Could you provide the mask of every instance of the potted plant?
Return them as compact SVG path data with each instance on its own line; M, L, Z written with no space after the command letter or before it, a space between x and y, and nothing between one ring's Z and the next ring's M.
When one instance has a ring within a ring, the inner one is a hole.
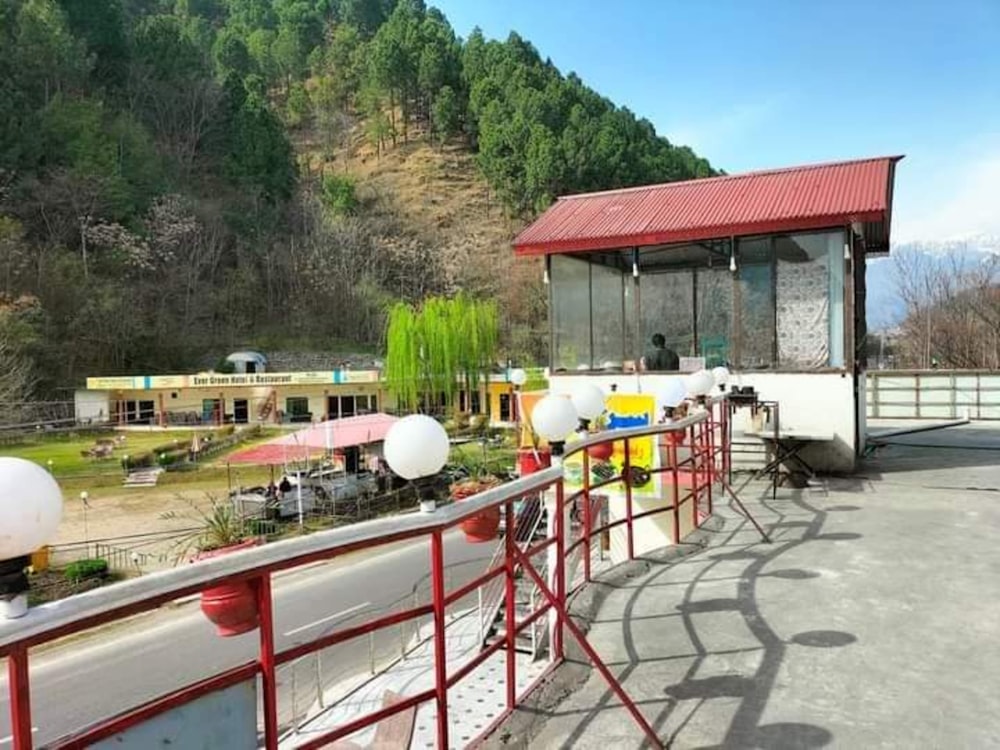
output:
M452 483L449 487L450 496L454 501L459 502L500 484L502 480L490 471L489 462L484 453L481 460L466 454L462 462L468 473L468 477ZM501 514L499 506L495 506L462 521L460 525L468 541L474 543L491 541L497 537Z
M598 462L608 461L612 456L614 452L614 441L610 440L591 446L586 449L589 457ZM607 424L607 419L605 415L601 414L591 422L592 433L600 432L606 428Z
M248 533L248 529L232 504L218 500L215 496L209 495L210 505L207 510L189 502L193 512L189 516L201 526L195 532L184 537L177 543L179 558L184 558L193 563L255 546L258 542L257 538ZM259 616L256 592L247 580L226 583L204 590L201 594L201 610L216 627L219 636L228 637L242 634L258 628ZM178 518L179 514L171 512L163 514L164 519Z

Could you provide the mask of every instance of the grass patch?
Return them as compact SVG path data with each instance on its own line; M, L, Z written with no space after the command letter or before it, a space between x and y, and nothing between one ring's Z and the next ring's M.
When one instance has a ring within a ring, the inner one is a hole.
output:
M3 454L32 461L46 468L52 460L51 470L65 492L120 486L124 478L123 459L125 455L139 455L176 441L179 446L189 444L195 433L194 429L177 431L131 431L28 436L23 442L2 447ZM227 470L225 456L283 434L279 428L264 428L252 439L241 443L210 461L198 464L188 470L164 472L157 483L162 486L177 486L184 489L215 489L228 486L231 479L233 486L250 486L268 482L270 472L267 466L240 465ZM105 459L86 458L81 454L94 446L97 439L113 437L125 434L126 441L115 449L112 457ZM201 430L201 435L214 434L209 430Z

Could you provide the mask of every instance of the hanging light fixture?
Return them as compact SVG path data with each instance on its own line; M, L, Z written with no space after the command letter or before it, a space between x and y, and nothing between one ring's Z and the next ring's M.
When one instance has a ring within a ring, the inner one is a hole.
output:
M729 270L734 273L737 271L737 265L735 255L735 248L732 246L730 256Z
M850 241L844 243L844 260L850 261L851 259Z

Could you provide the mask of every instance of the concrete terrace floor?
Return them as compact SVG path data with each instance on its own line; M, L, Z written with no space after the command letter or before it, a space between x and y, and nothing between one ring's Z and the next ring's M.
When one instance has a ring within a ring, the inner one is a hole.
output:
M718 518L686 546L689 555L666 552L614 568L578 596L573 607L590 640L665 743L675 748L762 748L768 750L820 748L1000 748L1000 428L971 425L890 440L850 478L826 478L810 489L780 488L773 502L763 483L747 486L740 495L772 535L773 544L762 543L752 527L731 509L717 506ZM640 730L578 648L535 697L534 705L523 708L485 742L487 747L634 749L645 744Z

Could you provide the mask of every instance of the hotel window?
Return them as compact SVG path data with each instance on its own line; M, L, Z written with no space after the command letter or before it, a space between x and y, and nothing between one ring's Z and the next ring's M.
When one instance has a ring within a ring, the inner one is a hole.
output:
M307 397L288 397L286 400L286 414L291 417L306 417L309 413L309 403Z
M513 421L512 400L510 394L506 393L499 394L499 406L500 412L499 417L501 422L508 422Z

